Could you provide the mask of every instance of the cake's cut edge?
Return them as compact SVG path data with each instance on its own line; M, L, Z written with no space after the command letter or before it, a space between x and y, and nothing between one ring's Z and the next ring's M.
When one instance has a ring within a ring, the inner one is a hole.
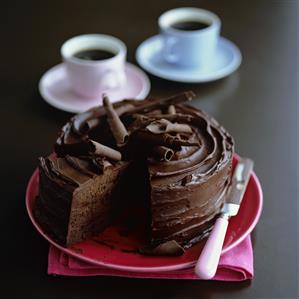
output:
M65 158L42 158L39 159L39 175L40 185L39 195L34 210L34 216L45 232L59 244L68 247L75 243L85 240L91 236L100 232L108 226L112 217L112 203L115 193L119 191L117 187L122 174L128 166L128 162L119 162L107 168L104 173L98 175L86 169L84 171L75 167ZM83 167L84 163L80 166Z

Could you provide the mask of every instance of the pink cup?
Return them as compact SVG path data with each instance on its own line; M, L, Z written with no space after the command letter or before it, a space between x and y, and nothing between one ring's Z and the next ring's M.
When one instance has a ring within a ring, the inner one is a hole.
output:
M123 86L126 80L125 71L126 54L127 52L125 44L120 40L112 36L101 34L87 34L74 37L66 41L61 48L61 55L65 64L68 77L72 89L81 96L88 97L92 97L101 96L101 93ZM80 51L88 50L89 49L102 49L113 53L116 55L111 58L96 61L92 60L84 60L74 57L74 54Z

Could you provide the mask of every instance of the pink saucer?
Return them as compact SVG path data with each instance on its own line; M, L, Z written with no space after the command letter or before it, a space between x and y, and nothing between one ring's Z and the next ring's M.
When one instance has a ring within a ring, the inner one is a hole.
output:
M140 272L156 272L178 270L194 266L205 243L205 239L188 249L183 256L176 257L148 256L142 255L135 252L140 240L142 236L138 231L136 235L126 236L120 233L123 227L115 226L111 226L101 233L95 238L76 244L68 248L63 247L58 244L47 234L43 230L35 220L33 216L33 209L38 192L38 169L36 169L33 174L27 186L26 199L26 203L27 211L32 222L36 229L45 239L58 248L66 253L79 259L95 265L108 267L113 269ZM258 179L254 172L252 172L239 212L236 216L230 219L228 228L223 247L222 253L226 252L242 242L254 228L260 218L263 202L263 196L261 187ZM236 154L233 163L235 166L239 158Z
M46 102L58 109L73 113L78 113L83 112L94 106L100 105L102 100L100 95L98 98L83 98L72 91L65 72L64 64L62 63L55 66L46 72L42 77L39 83L39 91ZM125 70L127 78L127 83L122 88L107 90L102 90L108 95L112 102L126 98L143 99L147 96L150 90L150 82L148 77L142 70L130 63L126 63Z

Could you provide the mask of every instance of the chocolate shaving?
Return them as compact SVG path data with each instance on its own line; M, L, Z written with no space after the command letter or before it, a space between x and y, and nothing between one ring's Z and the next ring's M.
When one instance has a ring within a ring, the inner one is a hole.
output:
M91 119L87 121L88 129L88 131L96 127L100 124L100 119L98 118L93 118L95 119Z
M119 146L123 146L127 141L129 136L127 131L124 125L117 114L109 100L109 98L105 95L103 95L103 104L107 114L107 120L113 135L116 141L118 147Z
M132 110L135 106L134 105L129 103L126 103L124 104L119 107L115 108L115 112L116 112L118 116L120 116L125 113Z
M99 125L100 121L100 117L105 114L104 113L103 107L97 107L98 109L94 108L83 113L76 115L73 119L73 128L75 132L76 133L81 134L79 135L85 134L90 130ZM119 116L131 110L135 107L133 104L129 103L125 103L121 105L114 105L116 106L115 111L117 114Z
M90 152L95 153L93 154L109 158L116 161L120 161L121 159L121 153L109 147L94 141L90 140L88 142Z
M73 129L75 132L76 133L82 135L86 134L89 130L90 128L88 124L88 121L93 118L94 118L94 113L93 115L92 111L87 111L83 113L76 115L73 119Z
M105 170L108 167L113 165L103 157L92 157L90 161L90 165L89 166L92 171L98 174L102 174Z
M169 123L166 128L167 130L167 132L184 133L192 133L192 129L189 125L185 124L173 123Z
M144 115L140 114L135 114L130 117L134 120L133 121L128 127L128 131L132 134L132 132L137 131L144 128L153 121L154 121L154 119Z
M170 105L168 108L167 113L172 115L176 114L176 110L174 105Z
M179 113L175 113L177 114L165 114L155 115L155 119L165 119L169 121L173 121L186 123L191 123L195 121L195 120L194 116L186 114L186 115Z
M63 127L59 137L58 138L54 146L54 150L59 157L63 157L68 154L75 156L83 155L88 153L88 147L86 143L86 141L88 137L87 135L80 135L75 133L73 129L73 123L74 122L70 121Z
M151 132L145 131L138 131L136 134L136 138L139 139L144 142L154 145L161 145L177 150L181 148L181 146L199 146L199 142L190 142L187 140L182 140L180 137L174 136L167 134L152 134Z
M140 253L147 255L167 256L179 256L183 255L185 251L183 247L178 244L175 240L171 240L161 244L155 247L147 247L139 249Z
M157 146L153 148L153 152L154 156L155 156L161 161L170 161L172 158L174 154L174 151L172 149L162 146Z
M67 144L75 144L81 142L81 136L79 136L72 131L72 122L69 122L65 125L64 125L61 131L60 137L57 139L56 143L60 145Z
M159 119L161 120L154 121L148 125L147 124L146 129L152 133L157 134L174 132L175 133L192 133L192 130L190 126L186 124L171 123L171 122L165 119Z
M166 124L165 120L170 122L181 123L185 123L196 124L194 116L190 115L185 115L179 113L175 114L162 114L150 115L134 114L131 116L134 120L131 124L128 129L131 132L140 129L144 128L153 122L163 120L161 121L165 123ZM191 133L189 128L187 129L186 130L190 133ZM184 130L185 132L185 127L184 126Z
M190 175L185 176L182 180L181 182L183 186L184 186L191 182L192 180L192 174L188 174Z
M145 100L142 104L127 112L132 114L134 113L149 112L158 108L165 107L176 104L192 100L195 96L195 94L191 91L187 91L174 96L168 97L170 98L163 99Z
M153 110L147 113L146 115L149 117L153 117L154 119L155 115L159 114L157 115L159 115L163 113L161 109L156 109L154 110Z

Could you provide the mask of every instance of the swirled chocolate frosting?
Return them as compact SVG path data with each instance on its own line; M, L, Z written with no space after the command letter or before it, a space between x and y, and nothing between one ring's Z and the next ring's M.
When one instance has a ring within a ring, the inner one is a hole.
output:
M144 199L148 200L150 234L148 238L151 248L160 247L152 252L160 252L162 248L168 248L169 252L181 252L180 246L188 247L208 234L213 225L215 217L219 212L226 198L231 179L231 172L234 143L229 133L212 118L202 111L183 104L194 96L191 91L165 99L148 99L143 101L125 100L112 104L106 104L109 108L109 115L113 115L114 119L126 132L128 139L125 144L120 145L115 138L115 133L104 107L100 106L75 116L63 127L55 145L55 152L61 161L58 165L66 165L67 170L56 167L43 160L40 166L43 179L40 186L44 197L51 201L55 194L47 197L45 187L48 181L59 182L59 186L68 186L68 199L72 192L78 194L83 185L88 188L100 177L99 184L106 182L104 178L108 175L113 178L111 185L111 191L120 174L124 175L127 165L147 162L146 167L139 173L130 173L126 179L131 189L138 188L134 181L142 175L148 187L143 189ZM73 196L73 204L68 205L70 210L66 213L70 219L62 223L68 223L68 228L61 229L66 235L64 240L71 235L76 235L64 244L69 245L76 241L86 238L88 229L94 221L92 215L88 215L88 221L80 220L82 227L77 226L75 230L84 230L84 234L71 233L72 228L71 221L76 222L72 208L75 204ZM105 150L110 149L120 157L122 161L114 161L110 159L116 155L105 155L106 151L100 151L92 150L91 142L102 146ZM70 169L75 169L76 176L81 173L87 181L80 185ZM106 209L99 205L99 210L94 214L100 217L102 213L111 213L111 209ZM101 185L93 186L93 193L97 194L97 200L101 201L101 192L95 192L95 189L100 189ZM102 225L97 228L93 227L93 232L98 232L103 229ZM51 221L47 215L48 224L47 228L51 231ZM119 175L112 176L114 169ZM169 249L175 243L178 247ZM47 205L44 198L41 202ZM44 212L39 210L39 216ZM94 203L95 199L89 199ZM119 198L119 202L124 200Z
M192 134L189 135L189 140L198 142L198 145L192 146L184 146L174 154L171 161L159 162L155 159L149 158L148 161L151 184L152 241L158 243L170 240L174 240L183 245L188 246L200 239L211 229L214 217L218 214L225 200L231 179L231 174L233 147L233 140L226 130L222 127L213 119L201 111L185 106L176 107L177 114L172 121L182 122L186 115L190 116L183 122L189 124L192 128Z

